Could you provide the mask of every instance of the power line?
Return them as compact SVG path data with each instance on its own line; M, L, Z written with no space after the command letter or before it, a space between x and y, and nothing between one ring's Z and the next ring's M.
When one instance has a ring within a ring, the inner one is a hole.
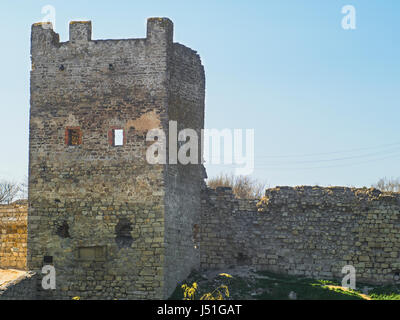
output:
M267 164L268 165L263 164L259 165L255 164L255 168L253 169L260 170L289 170L287 171L294 170L292 171L301 170L321 169L328 168L332 168L349 167L369 163L376 162L389 159L396 159L400 157L400 150L389 152L390 156L386 155L386 156L359 162L347 163L340 164L334 165L322 166L300 167L291 167L279 166L279 164L275 165ZM215 166L213 165L236 168L241 167L244 165L234 163L228 164L221 163L219 164L208 163L207 165ZM353 159L357 157L349 157L345 159L348 160L351 158ZM294 162L290 163L291 164L297 164L302 162ZM336 159L326 160L327 161L331 161ZM310 161L314 163L319 161ZM362 155L358 157L363 157ZM370 154L369 156L374 155ZM378 153L379 154L382 152ZM288 163L283 163L286 164Z
M382 151L371 153L359 155L345 157L328 159L311 160L293 161L281 161L278 163L275 163L279 165L284 164L298 164L327 162L331 162L349 160L363 158L367 158L372 156L381 155L382 153L389 154L400 152L400 148L396 148L394 149L384 150ZM261 157L257 157L257 159L262 159L263 161L267 161L269 160L265 160ZM274 165L274 163L270 163L269 165Z
M324 155L330 155L344 153L350 153L358 151L368 150L384 148L392 146L400 146L400 142L396 142L398 143L394 143L377 146L372 147L356 148L338 151L329 152L317 153L301 154L281 155L275 155L263 156L259 157L268 158L281 158L302 157L306 157Z
M360 162L355 163L336 165L328 166L324 166L304 167L274 167L270 167L270 168L263 166L255 166L255 170L301 170L320 169L329 168L348 167L374 162L390 159L395 159L400 157L400 152L399 154L393 155L391 156L378 158Z

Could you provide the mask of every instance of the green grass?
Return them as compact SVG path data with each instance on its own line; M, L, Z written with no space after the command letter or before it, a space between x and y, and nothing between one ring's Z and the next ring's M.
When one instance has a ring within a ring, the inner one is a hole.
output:
M370 297L374 300L400 300L400 286L398 285L393 285L391 286L386 286L376 287L369 293Z
M289 300L289 292L295 292L298 300L365 300L360 296L361 292L358 288L363 288L364 284L357 284L358 290L343 290L339 288L327 288L326 285L336 286L340 286L339 282L332 280L319 280L278 274L264 271L252 273L247 277L234 276L230 278L223 276L217 276L211 280L204 277L198 272L192 273L184 283L191 286L194 281L198 284L198 290L196 294L196 299L199 299L204 293L211 292L221 285L227 285L230 292L229 300ZM374 300L400 300L400 286L379 286L365 285L372 289L369 293L370 298ZM179 300L183 299L183 292L179 284L169 300Z
M319 280L295 277L296 276L279 275L273 274L269 272L259 272L260 275L266 276L270 279L259 279L258 284L261 288L265 288L266 292L257 296L256 299L265 300L288 300L290 291L295 292L298 300L364 300L357 293L350 291L346 291L338 289L331 289L324 287L327 285L333 285L337 286L340 284L333 281L323 280Z

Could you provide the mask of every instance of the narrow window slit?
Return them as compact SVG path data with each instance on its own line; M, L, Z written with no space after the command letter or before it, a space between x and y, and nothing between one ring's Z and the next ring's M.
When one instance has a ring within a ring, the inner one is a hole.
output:
M80 129L81 128L67 128L66 131L66 144L69 146L74 146L82 144L82 133Z

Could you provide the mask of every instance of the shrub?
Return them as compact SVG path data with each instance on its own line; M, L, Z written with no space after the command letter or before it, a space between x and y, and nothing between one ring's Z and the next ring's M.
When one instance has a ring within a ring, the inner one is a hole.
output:
M231 187L234 194L237 198L244 199L258 199L262 197L266 188L266 184L259 181L248 176L239 176L224 174L219 174L221 175L208 179L207 184L209 187L214 189L218 187Z
M0 203L6 203L8 204L12 202L17 196L21 189L20 185L14 182L4 181L0 181Z
M391 179L384 177L386 178L382 178L375 184L371 186L382 191L396 192L400 192L400 178L394 179L396 178L389 178Z

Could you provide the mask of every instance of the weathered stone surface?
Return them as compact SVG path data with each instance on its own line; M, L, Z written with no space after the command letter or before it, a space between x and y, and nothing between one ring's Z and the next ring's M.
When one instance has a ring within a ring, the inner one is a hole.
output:
M27 204L18 202L8 205L0 205L0 269L14 268L23 270L27 270L27 263L26 259L27 253L27 217L28 209Z
M173 23L167 18L150 18L147 24L147 37L143 39L109 40L91 40L91 22L74 22L70 24L70 41L62 43L52 29L44 29L39 25L32 26L32 62L31 83L29 209L28 267L36 273L43 267L45 255L52 257L57 273L57 291L40 293L41 298L99 298L156 299L169 297L177 282L184 279L199 264L200 254L194 247L191 239L193 226L199 223L201 174L200 165L153 165L146 162L148 144L145 140L148 130L158 128L168 133L169 120L177 120L179 128L192 128L199 132L204 126L204 94L205 88L204 71L199 57L195 51L173 42ZM114 130L124 129L123 146L113 146Z
M356 269L357 280L379 284L395 282L395 275L400 273L399 265L400 237L400 193L382 193L375 189L356 189L337 187L324 188L318 187L279 187L268 190L256 207L254 200L236 200L230 191L205 189L202 202L201 249L201 265L203 269L216 268L221 269L233 265L251 265L260 270L267 270L305 276L342 279L344 275L340 272L345 265L353 265Z

